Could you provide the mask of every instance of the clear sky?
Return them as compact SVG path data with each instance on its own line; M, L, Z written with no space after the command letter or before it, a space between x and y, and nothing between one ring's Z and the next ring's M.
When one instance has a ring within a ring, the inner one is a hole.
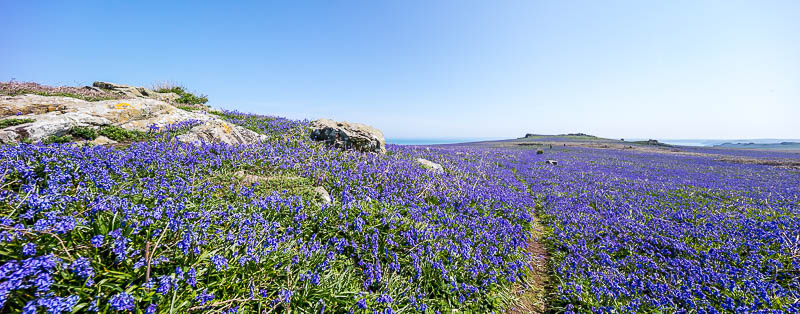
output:
M161 81L172 81L209 96L212 106L251 112L312 119L322 117L368 123L381 129L388 138L517 137L529 132L548 134L578 132L618 138L800 138L800 1L464 1L258 1L246 4L192 1L177 4L166 1L0 1L0 80L34 81L51 85L91 84L95 79L145 86Z

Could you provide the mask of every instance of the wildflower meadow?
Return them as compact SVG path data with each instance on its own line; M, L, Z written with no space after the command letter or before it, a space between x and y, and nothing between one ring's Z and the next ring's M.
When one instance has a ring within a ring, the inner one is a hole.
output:
M533 258L546 258L549 278L543 297L550 312L800 312L800 171L766 165L724 162L705 157L560 146L537 153L537 148L483 145L389 146L387 155L338 150L309 140L307 122L225 111L219 115L236 124L269 136L267 141L248 145L184 144L172 138L197 122L152 129L144 141L117 146L27 143L0 146L0 303L3 312L46 313L85 312L180 313L188 312L293 313L449 313L453 310L480 313L503 313L518 301L518 291L530 282ZM414 161L421 157L443 165L444 172L433 171ZM333 199L330 203L320 201L313 188L324 187ZM533 241L546 247L546 255L529 250ZM559 160L558 165L545 164L546 159Z

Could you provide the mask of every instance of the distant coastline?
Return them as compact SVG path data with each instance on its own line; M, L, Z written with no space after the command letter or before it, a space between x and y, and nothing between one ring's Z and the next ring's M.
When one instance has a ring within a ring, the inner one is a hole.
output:
M738 145L739 144L758 144L762 145L779 144L789 142L800 143L800 139L657 139L659 142L670 145L687 146L712 147L724 145L729 147ZM646 139L630 139L631 141L642 140L648 140Z
M749 147L753 148L757 147L762 148L767 148L774 145L781 145L781 143L800 143L800 139L665 139L655 138L661 143L670 145L704 147L740 147L744 148ZM386 144L407 145L430 145L451 144L501 140L505 140L510 138L482 138L476 137L474 138L390 138L386 139ZM630 138L625 141L646 141L646 138Z

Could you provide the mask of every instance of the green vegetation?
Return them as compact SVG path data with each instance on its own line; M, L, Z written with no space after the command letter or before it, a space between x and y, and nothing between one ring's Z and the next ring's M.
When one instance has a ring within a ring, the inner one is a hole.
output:
M198 108L194 106L184 105L177 105L176 107L183 110L192 112L193 111L198 110Z
M67 135L60 136L54 135L47 138L41 141L41 143L46 145L49 144L57 143L59 144L68 143L73 141L73 137L71 135L67 134Z
M98 135L96 130L89 127L84 126L80 126L78 127L74 127L70 129L69 134L75 137L87 140L92 140L96 139Z
M0 120L0 129L12 126L20 125L21 124L30 123L36 121L33 119L27 119L12 118L8 119Z
M132 130L127 130L117 126L102 126L97 133L110 139L119 142L124 142L140 140L146 139L149 135L145 132L138 131Z
M163 93L173 93L177 94L181 97L177 99L176 98L175 102L183 104L205 104L208 100L207 95L202 95L198 96L186 91L184 87L176 86L172 87L163 87L156 90L156 92Z

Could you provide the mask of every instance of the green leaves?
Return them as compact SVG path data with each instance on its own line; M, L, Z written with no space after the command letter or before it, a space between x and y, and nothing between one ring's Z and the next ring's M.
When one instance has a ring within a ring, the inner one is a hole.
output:
M127 130L117 126L102 126L97 133L110 139L119 142L125 142L136 141L145 139L149 137L148 133L144 132L131 130Z
M19 125L27 123L30 123L35 121L34 119L24 118L26 119L14 118L10 118L6 119L0 120L0 129L6 128L7 127Z

